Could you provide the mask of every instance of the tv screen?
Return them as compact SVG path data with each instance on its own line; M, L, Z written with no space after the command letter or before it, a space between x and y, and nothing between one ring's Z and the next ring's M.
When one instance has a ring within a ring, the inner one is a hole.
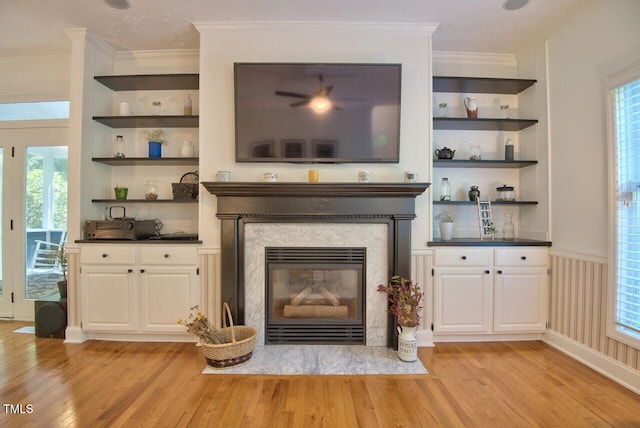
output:
M234 63L235 95L236 162L346 163L399 163L400 106L401 64L304 64L282 63Z

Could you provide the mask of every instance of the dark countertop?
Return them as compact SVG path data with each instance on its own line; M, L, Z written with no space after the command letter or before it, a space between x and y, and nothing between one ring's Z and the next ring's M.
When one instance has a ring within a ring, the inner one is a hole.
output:
M173 238L169 239L152 239L130 240L108 239L86 239L76 240L75 243L90 244L165 244L163 245L172 244L202 244L202 240L188 239L190 238L180 239Z
M550 247L552 243L549 241L543 241L517 238L511 241L505 241L500 238L493 241L489 239L480 240L479 238L455 238L446 242L439 239L427 242L428 247L449 247L472 246L484 246L493 247L497 246L502 247L525 246L533 246Z

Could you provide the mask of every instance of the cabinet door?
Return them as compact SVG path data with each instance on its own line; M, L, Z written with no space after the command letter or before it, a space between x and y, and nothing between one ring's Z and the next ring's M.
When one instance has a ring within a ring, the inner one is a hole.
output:
M547 269L543 267L535 268L520 268L507 267L496 269L495 282L495 307L494 332L544 332L546 328L547 315L548 285Z
M482 268L434 268L434 333L489 333L492 325L492 276L490 271Z
M140 276L142 293L141 298L141 330L149 332L180 333L185 331L183 326L177 324L177 319L186 319L190 312L190 308L198 304L198 279L195 266L180 267L176 266L166 267L157 267L144 267L140 269Z
M107 331L128 332L137 330L138 325L137 318L137 288L136 275L133 267L124 265L116 266L90 266L84 265L81 276L82 282L81 288L83 306L82 315L82 328L88 331Z

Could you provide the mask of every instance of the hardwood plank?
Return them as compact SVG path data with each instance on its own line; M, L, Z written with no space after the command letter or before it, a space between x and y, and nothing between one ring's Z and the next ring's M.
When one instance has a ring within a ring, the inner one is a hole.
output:
M284 427L394 427L446 426L450 427L487 426L640 426L640 397L576 361L541 342L442 343L433 348L419 348L418 355L431 374L420 376L256 376L200 375L206 363L199 350L191 343L136 343L91 341L81 344L64 344L60 339L44 339L12 331L29 323L0 321L0 389L3 403L33 405L33 413L2 413L0 423L4 427L42 426L141 427L169 426Z

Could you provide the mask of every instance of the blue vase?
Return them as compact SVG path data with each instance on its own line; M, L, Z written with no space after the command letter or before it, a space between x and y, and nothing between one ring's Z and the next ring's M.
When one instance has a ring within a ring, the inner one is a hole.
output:
M161 158L162 154L162 143L158 142L150 141L148 142L149 148L149 158Z

